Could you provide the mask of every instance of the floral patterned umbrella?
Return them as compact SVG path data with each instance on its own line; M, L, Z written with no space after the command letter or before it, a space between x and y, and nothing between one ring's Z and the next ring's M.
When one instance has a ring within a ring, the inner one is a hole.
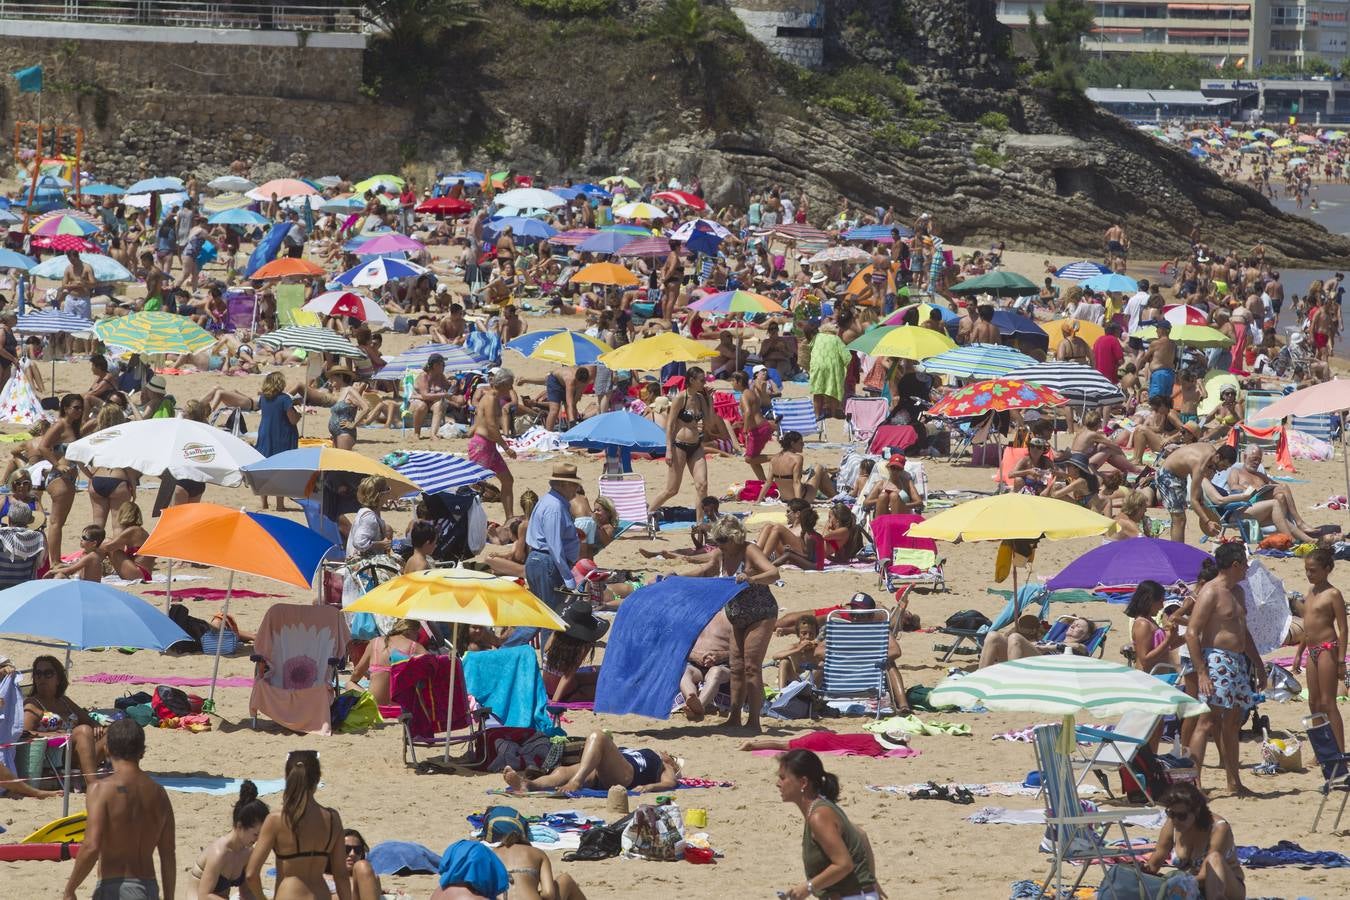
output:
M966 418L979 416L987 413L1065 405L1068 401L1056 391L1021 380L1001 378L976 382L963 387L940 401L929 410L930 415L952 418Z

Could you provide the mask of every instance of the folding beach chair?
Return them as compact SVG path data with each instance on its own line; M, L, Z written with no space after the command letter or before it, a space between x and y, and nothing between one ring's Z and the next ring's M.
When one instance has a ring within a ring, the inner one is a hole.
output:
M259 627L254 643L255 680L250 699L250 712L255 729L259 712L278 724L295 731L329 734L331 705L336 694L338 674L345 658L349 635L348 626L340 609L325 605L277 604L268 609Z
M1315 832L1332 791L1342 792L1342 800L1332 831L1337 831L1347 803L1350 798L1350 755L1342 750L1338 745L1328 719L1321 713L1302 719L1302 724L1321 768L1323 783L1320 789L1321 797L1312 827Z
M728 391L716 391L713 395L713 410L715 415L726 422L730 431L734 434L739 434L739 426L742 422L743 418L738 399L735 393Z
M879 718L886 686L885 670L888 663L888 650L891 627L891 610L880 608L866 611L834 610L827 615L824 631L826 653L819 694L828 699L874 699L876 703L875 715Z
M821 441L825 439L824 423L817 420L811 398L776 398L771 401L772 415L778 422L778 434L782 434L794 430L804 436L810 434L816 435Z
M394 665L391 671L390 698L400 709L399 718L403 731L403 762L421 772L452 771L460 767L473 767L484 763L483 723L492 713L484 707L471 712L462 666L457 658L451 655L424 654ZM448 738L451 745L466 745L464 754L451 756L447 767L443 753ZM450 678L453 668L455 691L453 714L449 716ZM416 753L418 747L433 751L419 760ZM453 731L466 728L465 735L454 737Z
M870 441L878 428L884 421L889 411L889 403L882 397L851 397L845 401L844 414L847 436L850 441Z
M256 297L251 289L240 289L236 288L226 292L227 314L226 321L227 329L231 331L256 331Z
M1053 881L1055 887L1050 896L1071 896L1076 892L1092 864L1100 867L1105 878L1108 864L1126 855L1139 875L1138 858L1127 849L1131 845L1123 813L1118 811L1084 812L1079 802L1073 764L1059 748L1063 725L1052 724L1036 727L1034 741L1046 805L1046 836L1052 858L1051 867L1042 886L1042 894L1049 892ZM1078 873L1070 888L1065 886L1065 863L1081 864ZM1119 830L1123 846L1111 846L1108 842L1113 826Z
M31 529L0 525L0 571L0 589L12 587L34 580L47 554L47 547L43 533Z
M935 644L933 650L943 654L941 662L949 662L956 653L975 653L979 651L987 633L1000 631L1015 622L1019 616L1029 611L1035 603L1040 603L1038 618L1044 618L1050 602L1050 594L1041 583L1032 581L1019 586L1015 598L1012 592L994 588L986 588L987 593L1004 595L1006 599L1004 607L988 626L976 629L958 628L942 625L935 629L935 633L940 634L952 639L952 644Z
M614 505L619 517L621 528L624 523L637 523L645 527L649 540L656 537L657 528L647 501L645 480L642 475L635 473L607 474L600 477L598 489L599 496L610 500Z
M871 523L872 536L876 548L879 583L892 593L901 585L927 585L934 590L947 591L944 567L945 559L938 556L936 540L908 537L907 532L915 524L924 520L920 515L893 515L875 517Z
M318 324L322 321L313 313L302 309L305 301L304 285L296 284L278 284L274 290L275 295L278 326L283 327L298 325Z
M1089 756L1080 748L1078 757L1071 760L1079 785L1090 772L1095 775L1109 796L1114 797L1110 785L1110 777L1124 767L1151 798L1164 786L1150 784L1135 762L1140 747L1147 744L1163 720L1161 715L1144 712L1130 712L1122 716L1112 731L1082 726L1077 727L1076 739L1078 743L1089 741L1094 745Z
M1094 625L1094 631L1085 645L1087 654L1099 658L1103 658L1106 637L1111 627L1111 621L1102 619L1088 619ZM1069 615L1060 615L1041 640L1045 643L1063 643L1070 626L1075 619L1080 617Z

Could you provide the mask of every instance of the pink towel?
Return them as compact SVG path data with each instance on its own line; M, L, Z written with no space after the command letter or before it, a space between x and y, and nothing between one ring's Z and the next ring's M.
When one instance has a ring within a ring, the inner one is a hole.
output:
M550 701L546 706L570 710L594 710L594 701L584 701L556 702Z
M886 751L875 758L908 758L920 755L921 751L910 748L899 748ZM827 751L815 751L818 755L839 756L855 756L867 754L858 754L848 750L831 750ZM770 750L754 750L751 755L771 757L780 755L786 751Z
M119 673L97 673L77 678L79 682L112 684L150 684L183 687L197 687L208 686L212 683L210 677L168 676L161 677ZM217 687L253 687L253 678L244 676L220 677L216 682Z
M227 593L225 589L202 587L181 587L175 589L173 595L176 600L190 599L219 601L224 600ZM231 599L266 598L277 598L286 596L282 594L259 592L249 590L235 589L231 594ZM168 592L164 590L147 590L142 593L147 596L165 596Z

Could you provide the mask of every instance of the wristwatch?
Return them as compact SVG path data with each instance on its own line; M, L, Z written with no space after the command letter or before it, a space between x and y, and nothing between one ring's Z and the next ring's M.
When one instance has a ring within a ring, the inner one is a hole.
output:
M808 894L814 897L818 896L813 886L811 881L809 879L806 883Z

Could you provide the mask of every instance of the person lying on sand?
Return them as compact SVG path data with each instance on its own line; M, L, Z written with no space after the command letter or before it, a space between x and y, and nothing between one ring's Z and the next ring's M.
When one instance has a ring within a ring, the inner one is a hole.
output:
M579 764L559 767L552 772L535 779L527 779L510 767L502 769L503 778L510 792L549 791L574 792L586 787L605 789L618 785L640 793L653 793L675 789L681 769L676 758L661 750L620 748L609 735L601 731L594 731L587 737Z

